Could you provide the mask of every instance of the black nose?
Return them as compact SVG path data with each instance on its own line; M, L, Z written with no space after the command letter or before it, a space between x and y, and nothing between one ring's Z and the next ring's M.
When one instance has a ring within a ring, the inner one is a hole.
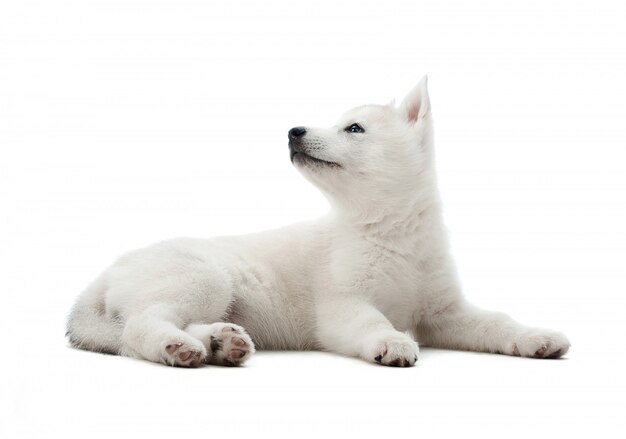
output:
M289 139L294 139L302 136L306 133L306 129L305 128L300 126L301 127L295 127L289 130L288 135Z

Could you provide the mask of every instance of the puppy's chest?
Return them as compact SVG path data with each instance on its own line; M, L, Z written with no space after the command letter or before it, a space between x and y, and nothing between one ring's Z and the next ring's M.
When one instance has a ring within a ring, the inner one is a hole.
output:
M383 249L374 249L370 254L366 262L367 267L363 272L369 290L372 294L372 298L382 311L388 310L415 309L421 300L420 293L425 285L428 276L424 269L425 265L422 261L425 256L417 252L406 255L402 255Z

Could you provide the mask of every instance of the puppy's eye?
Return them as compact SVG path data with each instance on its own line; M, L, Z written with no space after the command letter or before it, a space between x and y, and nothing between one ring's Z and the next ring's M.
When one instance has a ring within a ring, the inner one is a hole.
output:
M363 133L364 131L364 130L359 124L355 123L345 128L346 133L347 132L354 133Z

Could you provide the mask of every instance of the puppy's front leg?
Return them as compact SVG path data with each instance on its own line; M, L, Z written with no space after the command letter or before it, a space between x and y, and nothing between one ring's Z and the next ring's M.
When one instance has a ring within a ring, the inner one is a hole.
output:
M349 356L359 357L370 362L375 362L389 366L405 367L414 365L418 358L418 344L409 336L394 329L392 325L380 311L362 299L332 297L317 304L317 333L319 342L326 350Z
M423 345L442 348L497 353L518 356L538 358L557 358L562 356L568 351L570 344L568 340L562 333L547 329L528 327L517 322L504 313L485 311L467 303L462 302L452 304L434 315L425 317L423 322L417 329L417 338Z

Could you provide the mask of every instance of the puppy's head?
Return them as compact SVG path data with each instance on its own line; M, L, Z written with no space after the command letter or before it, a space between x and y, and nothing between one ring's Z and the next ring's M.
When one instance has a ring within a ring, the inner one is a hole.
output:
M303 126L292 128L288 134L291 161L304 176L323 191L332 203L341 207L360 210L389 207L395 204L408 202L418 188L420 175L427 171L431 156L431 114L425 76L399 106L389 105L367 105L355 108L342 115L334 126L325 128Z

